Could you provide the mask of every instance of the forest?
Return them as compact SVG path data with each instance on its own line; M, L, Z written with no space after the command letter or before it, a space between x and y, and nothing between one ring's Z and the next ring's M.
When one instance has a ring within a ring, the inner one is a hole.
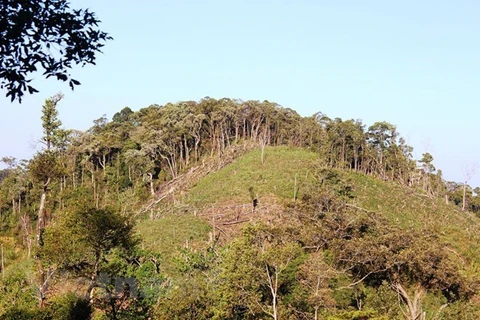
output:
M1 158L6 168L0 171L0 242L1 248L0 319L327 319L331 320L402 319L480 319L480 219L480 189L463 182L444 181L441 169L435 168L433 155L425 152L420 160L412 158L413 148L407 144L393 124L383 121L367 124L359 120L341 120L319 112L306 118L273 102L210 98L149 106L134 112L128 106L114 114L112 119L102 116L86 131L64 128L58 109L64 96L58 94L46 100L42 108L42 148L30 159Z

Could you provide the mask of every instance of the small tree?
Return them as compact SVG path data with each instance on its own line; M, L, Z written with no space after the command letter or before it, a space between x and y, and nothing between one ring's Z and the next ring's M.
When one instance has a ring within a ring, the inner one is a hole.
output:
M116 250L125 253L136 245L133 233L133 225L130 219L110 209L98 209L87 206L82 206L73 211L62 213L56 222L45 231L45 244L41 251L41 257L52 267L72 272L89 279L89 286L85 297L91 300L94 288L98 286L100 273L108 271L103 268L108 261L109 254Z
M290 239L287 231L283 228L271 227L261 224L246 227L242 238L232 244L223 261L221 279L223 283L219 290L222 305L220 317L237 317L258 319L261 314L266 315L273 319L279 319L282 312L281 301L294 277L298 260L303 254L302 248ZM283 308L287 308L286 304Z

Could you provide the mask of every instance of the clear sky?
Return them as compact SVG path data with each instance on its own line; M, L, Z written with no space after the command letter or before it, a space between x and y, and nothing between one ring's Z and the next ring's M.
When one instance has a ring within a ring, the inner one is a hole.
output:
M73 8L88 7L103 21L102 28L114 37L97 61L97 65L74 70L72 74L83 83L73 93L66 84L52 80L35 79L33 84L41 93L26 97L21 105L0 97L0 129L1 133L0 156L30 157L34 152L35 141L41 136L41 107L45 99L61 90L66 95L59 107L60 117L66 127L84 130L91 126L94 120L105 114L110 117L126 105L136 110L154 103L161 104L183 100L198 100L204 97L269 100L294 109L305 116L321 111L331 117L362 119L367 126L379 120L394 123L410 145L414 146L417 160L425 150L433 154L436 167L442 169L447 180L463 181L462 167L480 164L479 134L480 100L480 1L450 1L369 1L271 0L216 1L104 0L72 0ZM471 186L480 186L480 166L471 182Z

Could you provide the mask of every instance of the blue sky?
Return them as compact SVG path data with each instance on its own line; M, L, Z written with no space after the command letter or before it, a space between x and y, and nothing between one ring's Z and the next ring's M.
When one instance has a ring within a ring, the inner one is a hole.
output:
M3 137L0 147L0 156L30 157L41 134L41 106L46 98L60 91L66 94L59 108L60 117L66 127L84 130L105 113L109 117L126 105L136 110L154 103L161 104L183 100L198 100L204 97L269 100L294 109L305 116L321 111L331 117L362 119L367 126L377 121L387 121L397 125L399 131L414 148L417 160L425 150L433 154L435 165L443 170L446 179L462 181L462 167L480 164L480 153L477 133L480 104L480 19L480 2L474 1L291 1L192 1L111 1L75 0L71 2L73 8L88 7L103 21L102 28L116 39L106 45L95 66L76 69L71 73L83 83L73 92L64 83L38 78L33 83L41 93L25 98L21 105L0 97L1 112L0 129ZM480 167L471 181L471 186L480 186Z

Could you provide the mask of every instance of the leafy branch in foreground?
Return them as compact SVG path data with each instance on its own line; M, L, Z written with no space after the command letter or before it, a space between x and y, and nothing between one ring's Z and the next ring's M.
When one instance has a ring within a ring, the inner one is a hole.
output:
M2 0L0 4L0 88L8 90L6 96L11 98L12 103L16 98L20 102L26 91L31 94L39 91L29 84L32 79L28 77L41 67L46 78L54 77L58 80L67 81L72 89L81 82L72 78L68 71L74 65L79 65L95 64L96 56L106 41L113 39L108 34L98 29L99 22L94 13L86 9L71 9L67 0L34 1Z

